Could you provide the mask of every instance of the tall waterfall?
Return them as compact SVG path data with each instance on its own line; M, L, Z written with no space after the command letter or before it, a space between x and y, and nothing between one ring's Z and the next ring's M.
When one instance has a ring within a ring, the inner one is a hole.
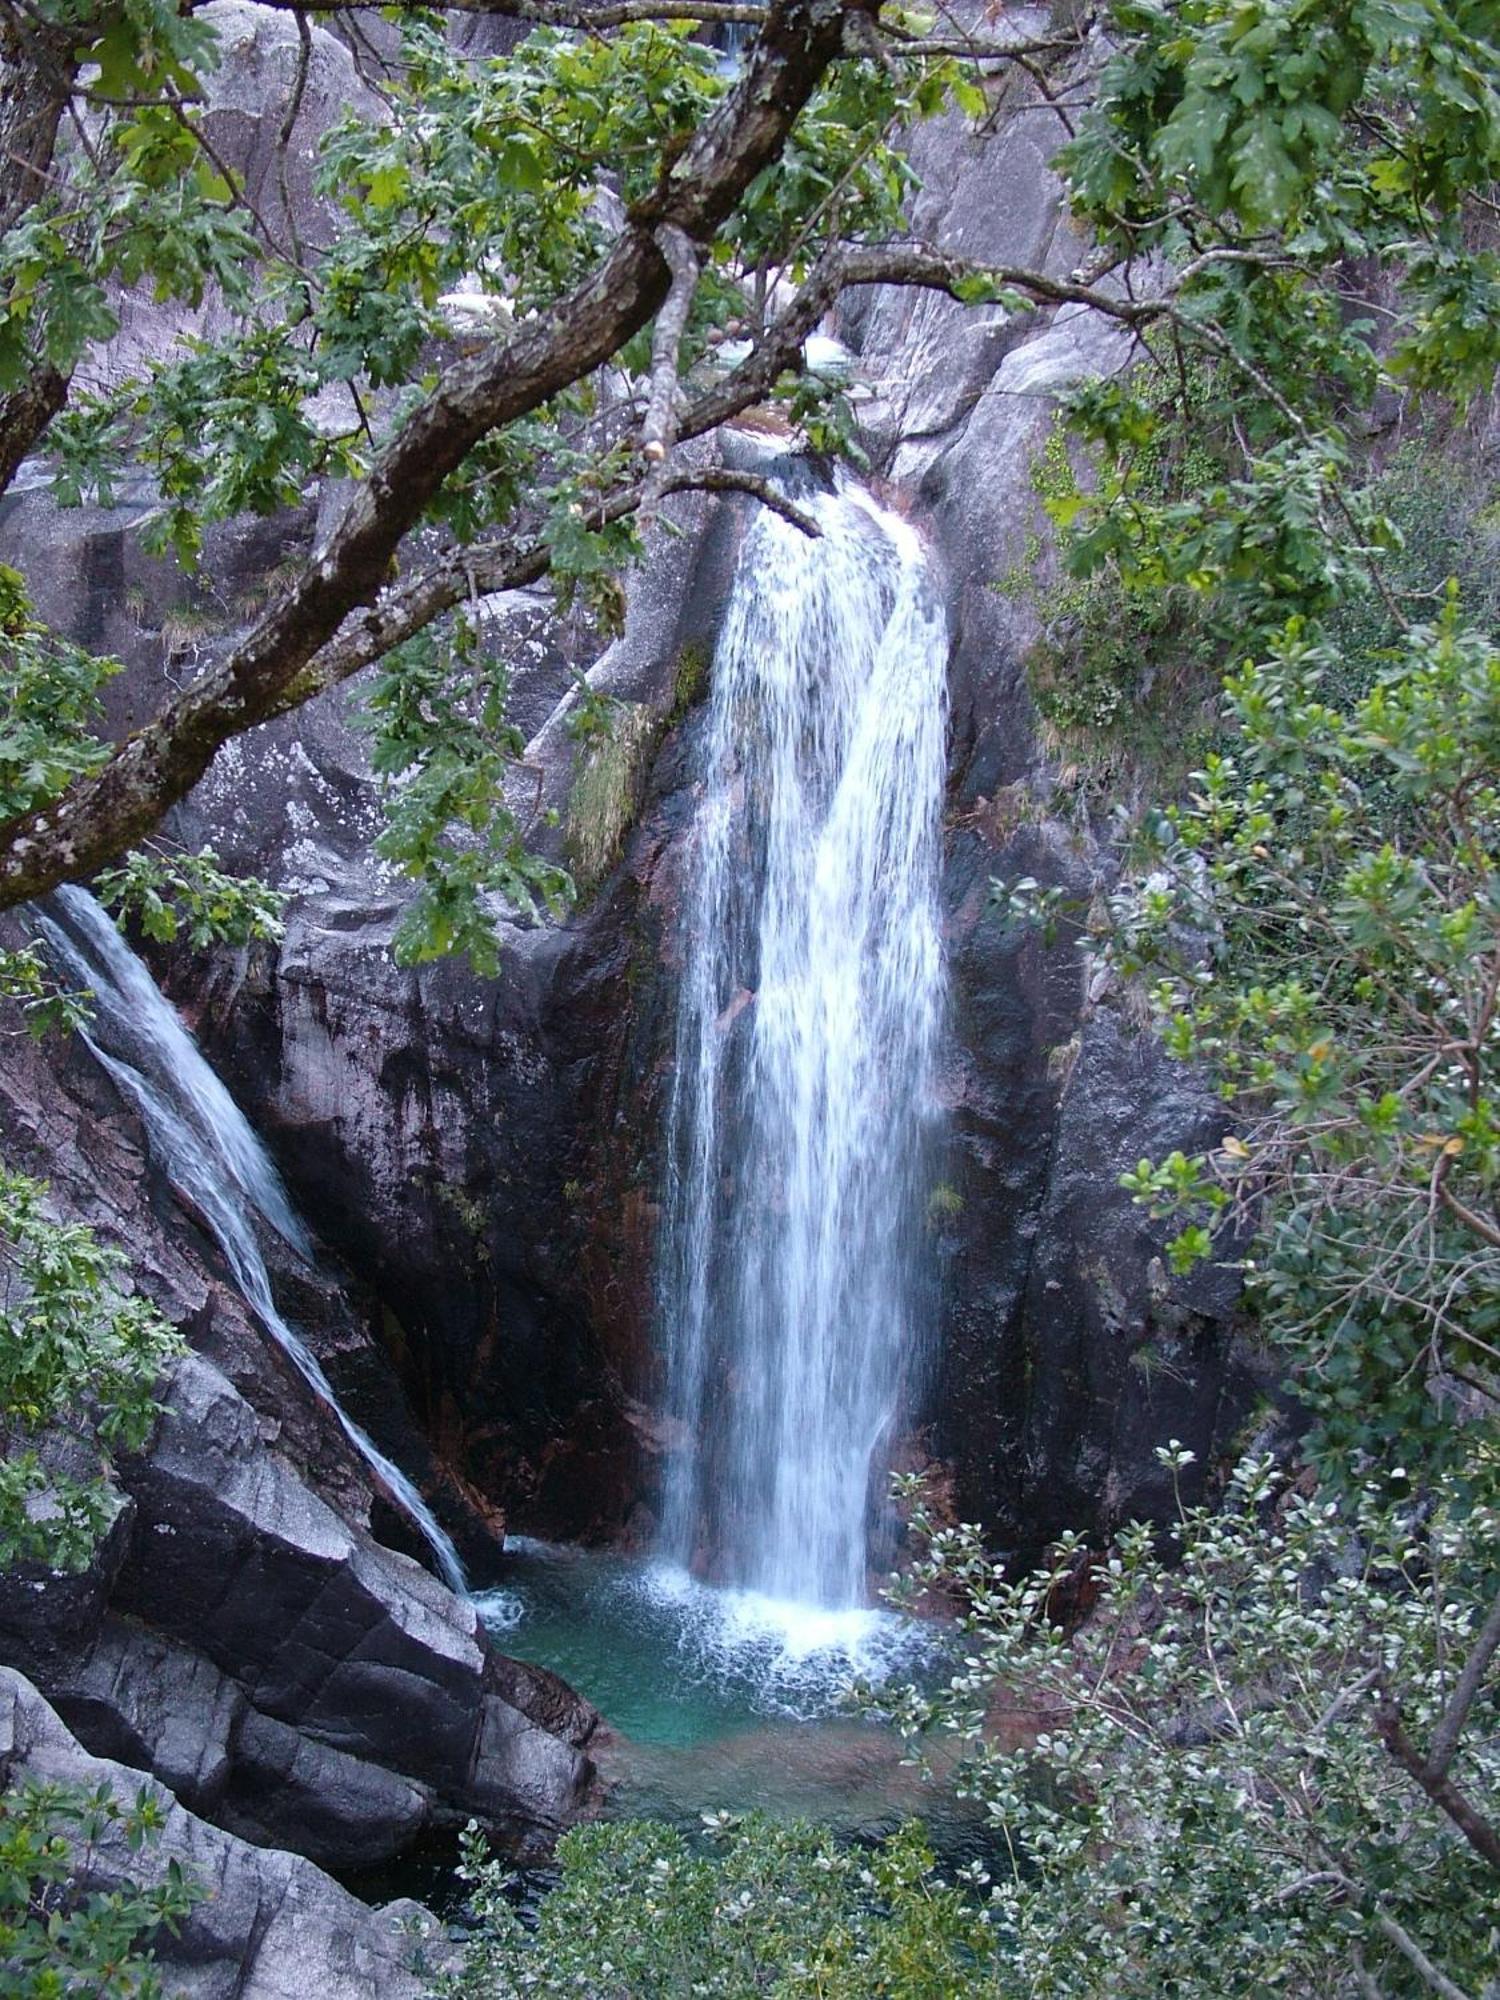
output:
M319 1361L276 1308L256 1223L272 1228L303 1260L312 1261L312 1244L261 1142L148 973L98 903L80 888L57 890L49 912L40 913L41 928L58 965L92 995L94 1026L82 1036L91 1052L140 1112L156 1162L207 1222L254 1314L340 1425L351 1445L422 1534L451 1589L463 1593L467 1582L456 1549L408 1477L384 1455L342 1407Z
M927 1311L925 1210L935 1125L934 1064L945 993L937 895L946 729L946 626L915 532L847 484L835 494L798 499L823 531L816 541L765 509L747 534L716 659L681 935L684 960L668 1143L668 1181L661 1300L669 1368L668 1406L693 1444L674 1459L665 1502L664 1552L683 1563L705 1548L722 1579L773 1598L836 1609L865 1603L871 1515L880 1502L905 1385L921 1356Z

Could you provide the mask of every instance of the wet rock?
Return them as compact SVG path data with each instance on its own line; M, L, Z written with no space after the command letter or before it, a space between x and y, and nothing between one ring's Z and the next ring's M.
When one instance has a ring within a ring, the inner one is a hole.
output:
M579 1751L535 1726L486 1687L487 1640L474 1610L415 1564L357 1535L262 1444L252 1411L210 1364L191 1356L178 1368L151 1453L121 1468L138 1513L134 1545L118 1583L117 1602L154 1629L198 1646L241 1687L257 1712L374 1769L360 1780L338 1766L352 1845L399 1852L423 1822L412 1787L389 1784L381 1774L398 1773L431 1796L431 1813L457 1821L471 1814L552 1831L577 1814L588 1798L593 1768ZM265 1772L271 1738L252 1733L251 1772Z
M260 1834L298 1844L304 1827L324 1860L352 1865L400 1851L423 1826L480 1818L515 1845L544 1846L590 1795L593 1713L555 1680L497 1660L472 1610L417 1564L370 1538L370 1484L332 1416L284 1363L231 1288L209 1275L216 1254L153 1171L139 1125L78 1043L46 1049L10 1036L0 1078L8 1163L48 1174L59 1214L90 1222L130 1256L121 1276L143 1288L226 1366L195 1352L177 1368L150 1448L118 1465L115 1521L86 1572L69 1577L32 1566L0 1576L0 1660L28 1672L92 1750L157 1774L197 1810L221 1817L254 1796ZM337 1775L337 1810L320 1822L310 1806L314 1772ZM264 1803L279 1769L289 1804Z

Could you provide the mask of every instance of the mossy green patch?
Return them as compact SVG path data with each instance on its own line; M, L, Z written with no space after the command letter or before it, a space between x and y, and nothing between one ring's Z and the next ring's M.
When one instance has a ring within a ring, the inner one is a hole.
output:
M574 746L574 775L567 808L564 839L568 864L580 897L595 889L620 855L625 836L639 808L642 785L661 730L661 720L645 703L614 703L608 730Z
M674 678L673 701L669 720L675 724L693 707L706 691L710 664L708 649L701 641L688 641L679 651Z

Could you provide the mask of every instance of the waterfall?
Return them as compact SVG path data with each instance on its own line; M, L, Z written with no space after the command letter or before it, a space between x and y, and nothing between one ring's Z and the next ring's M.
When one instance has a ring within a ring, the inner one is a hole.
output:
M946 724L946 626L916 533L850 483L797 501L821 527L817 541L763 509L746 537L715 661L680 934L683 962L669 1126L661 1303L668 1369L668 1407L688 1443L668 1470L663 1551L680 1564L706 1549L717 1576L770 1598L837 1610L865 1603L871 1520L881 1503L904 1392L921 1361L929 1302L926 1214L936 1123L934 1064L945 999L938 891Z
M468 1586L457 1551L410 1480L344 1411L317 1357L276 1309L256 1222L271 1228L305 1261L312 1262L313 1246L261 1142L148 973L96 900L77 887L59 889L38 920L59 968L91 993L94 1019L82 1036L95 1058L140 1111L156 1163L207 1222L250 1309L342 1428L351 1445L427 1542L449 1587L462 1594Z

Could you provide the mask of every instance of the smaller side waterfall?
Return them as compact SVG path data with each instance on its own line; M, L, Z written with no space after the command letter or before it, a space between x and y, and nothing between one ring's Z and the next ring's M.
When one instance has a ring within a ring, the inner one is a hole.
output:
M879 1507L904 1395L925 1348L928 1197L936 1116L934 1066L945 995L937 890L946 724L947 627L915 531L849 482L832 495L797 496L822 531L815 542L766 509L747 534L714 664L690 877L681 917L683 963L670 1120L662 1301L671 1411L692 1443L668 1475L663 1549L680 1564L705 1547L721 1579L773 1600L838 1612L865 1604L870 1520Z
M464 1595L468 1584L456 1549L409 1478L383 1453L343 1409L319 1361L275 1306L267 1267L258 1241L257 1222L272 1229L305 1261L312 1262L312 1244L261 1142L148 973L97 901L78 887L64 887L39 914L41 929L59 968L92 994L95 1020L82 1037L97 1060L139 1110L157 1163L206 1220L249 1307L343 1430L349 1442L424 1537L451 1589Z

